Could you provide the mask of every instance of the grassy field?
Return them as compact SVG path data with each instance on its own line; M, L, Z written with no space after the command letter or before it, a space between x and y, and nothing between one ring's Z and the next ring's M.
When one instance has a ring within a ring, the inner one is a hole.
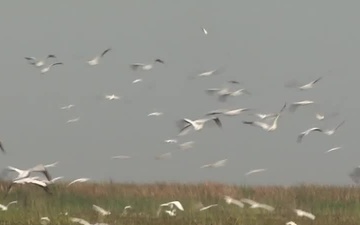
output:
M360 188L354 187L308 186L297 186L289 187L273 186L255 187L233 186L214 183L198 184L182 184L168 183L142 184L90 183L76 184L67 188L65 184L60 183L51 187L53 194L49 195L37 187L29 186L16 186L6 198L1 197L0 203L6 205L9 201L18 200L18 204L11 205L8 211L0 211L0 225L35 224L40 224L40 218L46 216L50 218L50 224L62 225L77 224L69 221L68 217L80 217L94 224L100 222L111 224L124 224L128 225L139 224L144 225L148 224L215 225L235 224L254 225L283 225L289 221L293 221L300 225L310 224L317 225L360 225ZM237 199L248 198L276 207L274 211L270 212L259 209L241 208L234 205L227 205L224 199L224 194ZM184 206L184 211L177 211L176 217L171 217L164 213L157 217L156 213L160 204L174 200L179 200ZM299 217L291 210L295 207L311 212L317 216L315 220ZM93 203L111 211L111 215L103 217L98 215L92 208ZM211 204L219 204L218 206L201 212L195 206L200 202L205 206ZM130 205L134 208L126 215L122 215L123 209L126 205ZM8 183L0 183L0 191L3 196Z

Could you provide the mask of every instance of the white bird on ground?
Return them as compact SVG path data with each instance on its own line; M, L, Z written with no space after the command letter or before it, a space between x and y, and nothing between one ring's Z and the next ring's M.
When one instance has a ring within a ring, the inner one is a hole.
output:
M335 147L330 149L324 152L327 153L328 153L342 149L342 147L338 146L340 147Z
M211 208L214 207L218 206L218 204L210 204L212 205L205 206L199 209L199 211L203 211Z
M50 219L47 217L41 217L40 220L40 224L42 225L46 225L50 223Z
M247 176L248 176L255 173L258 173L267 171L267 169L263 168L261 169L257 169L251 170L244 175Z
M311 128L307 130L306 130L298 135L297 139L297 143L301 143L303 138L308 135L312 132L323 132L323 130L317 127L312 127L314 128Z
M229 160L227 159L222 159L224 160L220 160L213 163L207 164L206 164L200 167L201 168L216 168L225 166L227 161Z
M244 124L248 124L250 125L257 126L268 132L273 131L277 129L277 122L281 114L285 108L286 106L286 102L284 105L273 121L273 123L272 124L268 124L263 122L257 121L243 121Z
M71 109L72 108L76 106L72 104L69 104L69 105L61 107L60 109L65 110Z
M216 125L221 128L222 126L222 124L219 118L217 117L210 117L208 118L200 119L192 121L192 120L185 118L180 121L179 122L179 126L183 125L185 122L185 125L181 127L179 134L179 136L181 136L188 132L190 128L192 128L196 131L203 129L205 123L211 121L215 122Z
M164 114L163 112L153 112L151 113L150 113L146 116L160 116Z
M105 99L110 100L119 100L120 98L120 97L114 94L110 95L105 95Z
M163 142L171 144L176 144L178 141L175 139L168 139Z
M117 155L119 156L114 156L110 158L112 159L130 159L131 157L132 156L122 155Z
M155 59L153 63L148 64L140 63L134 63L130 65L131 69L135 70L140 69L145 71L150 70L153 68L156 63L159 63L164 64L164 61L160 59Z
M51 54L50 54L44 59L40 59L40 60L34 57L25 57L26 61L27 59L28 61L31 65L33 65L37 67L41 67L46 63L44 62L50 58L56 58L56 56Z
M11 202L10 202L6 205L4 205L0 204L0 209L3 211L7 211L9 206L13 204L16 204L17 202L18 201L13 201Z
M13 171L18 173L18 176L13 180L16 180L30 177L30 175L34 172L39 172L45 175L45 177L49 180L51 180L51 177L49 173L44 165L40 164L38 165L37 165L32 168L25 170L23 170L10 166L7 167L7 170Z
M71 123L78 122L80 119L80 117L76 117L78 118L70 119L65 123Z
M172 209L174 210L165 210L165 214L166 213L170 216L176 216L176 209Z
M128 206L125 206L123 210L122 215L127 215L129 209L132 209L132 206L130 205L126 205Z
M245 198L240 200L241 201L244 203L246 203L250 205L250 208L260 208L270 211L274 211L274 207L270 206L265 204L259 203L250 199L248 199Z
M227 204L232 204L236 205L241 208L245 207L244 206L244 204L240 201L229 196L224 196L224 199Z
M285 224L287 225L297 225L295 222L291 221L290 221Z
M216 115L220 114L228 116L235 116L241 114L243 112L245 112L251 110L250 108L239 108L237 109L220 109L208 112L206 115L208 116L211 115Z
M312 213L304 211L300 209L294 209L294 212L298 215L296 216L302 217L306 217L312 220L315 220L315 215L312 214Z
M94 204L92 206L95 211L99 213L99 214L103 216L110 215L111 213L111 212L104 209Z
M192 148L193 148L193 147L195 143L194 141L187 141L189 142L185 142L180 144L179 145L180 150L184 150L182 151L188 150Z
M99 64L100 60L105 54L111 50L111 48L110 48L106 49L106 50L102 52L102 54L97 56L91 60L90 59L87 63L92 66Z
M70 221L73 222L78 223L84 225L93 225L91 224L87 221L83 219L80 218L70 217Z
M296 111L298 107L303 106L307 106L315 103L314 101L308 100L303 100L305 101L300 101L291 103L289 107L289 111L291 112L295 112Z
M90 178L78 178L80 179L75 179L75 180L71 182L67 185L68 187L73 184L77 183L81 183L86 182L90 180Z
M207 35L208 33L208 31L203 27L201 28L204 34Z
M49 71L53 66L58 65L63 65L63 63L61 62L55 62L57 63L53 63L43 68L42 68L40 72L42 73L40 74L43 74Z
M343 121L337 125L337 126L332 129L323 130L323 134L324 132L325 134L330 136L334 134L338 128L340 128L345 122L345 120Z

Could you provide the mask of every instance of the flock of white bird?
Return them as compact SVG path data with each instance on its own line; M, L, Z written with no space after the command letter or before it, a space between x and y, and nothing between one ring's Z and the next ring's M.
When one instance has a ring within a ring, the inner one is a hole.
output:
M179 132L178 136L182 136L186 135L190 132L198 132L204 129L205 125L212 123L222 128L221 116L227 116L231 117L250 112L250 115L256 116L259 119L250 121L243 121L243 124L249 125L260 128L267 132L274 132L278 127L278 122L281 117L287 108L291 114L300 108L303 108L316 103L311 100L304 100L299 102L285 103L278 112L268 114L257 112L250 108L219 109L204 113L204 118L198 118L194 119L184 118L178 121ZM21 169L11 166L7 167L6 171L15 172L17 175L8 186L6 196L15 184L31 184L40 187L49 194L52 193L48 186L63 177L52 178L47 168L56 166L58 162L47 165L37 165L29 169ZM217 96L219 101L225 101L229 98L245 95L252 95L249 91L243 88L231 88L241 83L232 79L225 88L213 88L205 90L210 96ZM48 61L58 59L55 55L50 54L45 59L38 59L34 57L24 57L30 64L40 69L41 74L47 73L57 65L64 65L64 63L55 61L50 63ZM226 195L224 199L227 204L233 204L241 208L246 204L250 205L250 208L256 209L260 208L267 211L274 211L274 207L245 198L238 200ZM334 135L337 130L346 122L344 120L335 127L330 129L326 129L321 127L313 127L306 130L298 135L297 142L301 143L305 137L316 131L329 136ZM164 212L170 216L177 216L177 210L184 211L184 208L179 201L172 201L160 205L157 215ZM133 71L140 70L146 71L150 70L157 64L166 64L162 59L157 59L150 63L136 63L129 65ZM305 91L314 88L317 83L322 80L322 76L306 84L286 84L287 87L295 88L301 91ZM195 142L191 141L179 143L177 139L170 139L163 141L169 144L177 144L181 150L187 150L192 148ZM94 66L98 65L107 53L111 51L110 47L100 54L87 62L89 66ZM218 168L226 165L228 160L227 158L201 166L200 168ZM217 75L222 73L223 69L217 69L203 72L193 77L205 77ZM294 209L296 215L314 220L315 216L308 212L298 209ZM93 209L101 215L106 216L112 213L96 205L93 205ZM317 112L314 117L319 120L323 120L327 117L331 117L338 114L326 115ZM267 171L266 167L249 171L244 175L248 176L252 174ZM71 221L86 225L91 224L80 218L69 217ZM72 185L76 183L87 182L91 178L79 178L69 183L68 186ZM121 97L114 94L103 96L107 100L121 100ZM199 207L199 211L202 211L219 206L218 203ZM17 201L13 201L5 205L0 205L1 210L6 211L10 205L17 203ZM163 159L171 157L171 152L154 157L157 159ZM117 156L113 156L112 159L128 159L132 156L122 155ZM164 112L152 112L147 116L162 116ZM63 110L69 110L76 106L71 104L60 108ZM327 153L341 149L343 147L334 147L324 153ZM51 221L47 216L40 219L45 224ZM78 122L80 117L66 121L68 123ZM42 173L45 177L32 176L33 173ZM124 208L124 214L133 207L129 205ZM202 28L204 35L208 35L208 31L204 28ZM137 79L132 82L135 83L142 82L142 79ZM295 225L295 222L289 221L286 225ZM0 143L0 149L5 153L1 141ZM163 210L166 206L168 208Z

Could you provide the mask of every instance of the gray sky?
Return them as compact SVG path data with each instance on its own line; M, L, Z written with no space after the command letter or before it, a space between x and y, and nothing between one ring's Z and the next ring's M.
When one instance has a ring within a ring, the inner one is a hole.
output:
M355 131L359 113L358 104L353 104L359 95L359 47L360 33L358 27L360 2L327 0L309 1L241 1L235 0L223 1L207 0L189 1L64 1L53 2L37 1L6 1L0 9L1 44L0 65L1 70L0 99L2 106L0 120L0 136L8 153L0 157L0 165L27 168L39 163L61 162L57 168L51 169L53 176L65 176L68 180L86 176L96 180L134 181L139 182L168 181L195 182L207 180L241 184L294 184L302 182L329 184L350 184L348 174L360 161ZM195 148L187 152L175 152L172 159L157 161L154 156L177 149L173 146L162 141L177 136L175 121L184 117L195 119L214 109L221 108L253 107L269 113L280 109L282 103L307 99L314 100L319 105L301 109L293 114L286 113L280 120L279 129L271 134L241 123L253 117L243 116L223 119L223 130L215 127L182 137L180 141L195 141ZM205 94L204 89L218 87L231 78L238 80L254 95L233 98L224 104ZM25 61L24 56L44 57L51 53L66 65L57 67L44 75ZM296 144L296 137L301 131L314 126L332 127L346 118L346 124L332 137L319 134L307 136L302 144ZM293 79L306 83L320 75L326 76L315 89L304 92L284 88L284 83ZM128 65L135 62L152 62L157 57L167 62L147 72L133 72ZM189 81L188 76L224 65L227 69L222 75ZM339 110L340 116L324 122L316 122L315 115L316 109L328 112ZM85 62L109 47L113 48L97 66L91 67ZM219 169L200 169L201 165L225 158L229 159L227 166ZM256 168L269 168L267 172L244 179L243 173ZM109 102L102 99L103 95L113 93L123 96L124 100ZM323 151L339 145L344 146L343 150L326 155ZM132 155L130 160L109 160L113 155ZM165 112L163 117L146 117L155 109ZM75 108L65 112L58 108L68 104L76 104ZM66 124L67 119L81 117L78 123ZM144 82L133 85L132 80L143 77ZM203 25L210 34L206 37L201 31Z

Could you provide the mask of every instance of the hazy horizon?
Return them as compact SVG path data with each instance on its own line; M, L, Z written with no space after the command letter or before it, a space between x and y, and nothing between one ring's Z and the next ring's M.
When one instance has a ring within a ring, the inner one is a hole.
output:
M0 8L2 35L0 98L2 105L0 138L7 153L0 155L0 169L10 166L26 169L40 163L47 164L59 161L58 167L48 169L53 177L63 176L68 180L84 177L97 181L113 180L117 182L193 182L210 181L239 184L282 185L309 183L345 185L353 183L348 175L360 162L356 139L357 120L360 109L354 103L358 90L358 69L360 31L356 30L359 2L319 1L195 1L135 1L122 2L78 1L44 2L8 1ZM279 111L283 104L302 100L314 100L317 105L301 108L293 114L287 111L280 119L278 131L269 132L243 124L242 120L256 120L251 116L221 117L223 128L212 127L178 138L177 120L184 118L197 119L209 111L221 108L253 107L257 112L268 113ZM236 80L253 95L230 98L227 102L219 102L215 96L208 96L204 90L223 86L228 80ZM64 65L55 67L43 75L23 58L32 56L42 58L54 53ZM301 144L296 143L297 134L309 128L316 126L331 128L345 119L345 124L332 136L313 134L307 136ZM286 82L295 79L301 83L306 83L324 75L312 90L304 91L283 87ZM166 63L157 65L151 71L132 71L129 65L133 63L152 63L158 57ZM164 143L165 139L177 138L180 142L195 141L194 148L184 152L177 149L176 145ZM193 74L224 67L224 73L205 78L189 79ZM227 166L215 169L200 169L201 165L228 158ZM112 48L96 66L89 66L86 62L108 48ZM315 112L331 113L335 111L340 115L324 121L316 121ZM155 156L174 150L172 159L155 160ZM244 173L261 167L269 170L245 178ZM103 98L107 94L116 94L123 98L118 101L108 101ZM130 155L132 159L112 160L115 155ZM341 150L326 154L325 150L342 145ZM147 117L153 111L165 112L163 116ZM68 111L59 108L70 104L77 105ZM79 122L67 124L66 120L80 117ZM142 78L143 82L131 84L137 78ZM208 35L203 34L201 27L207 28Z

